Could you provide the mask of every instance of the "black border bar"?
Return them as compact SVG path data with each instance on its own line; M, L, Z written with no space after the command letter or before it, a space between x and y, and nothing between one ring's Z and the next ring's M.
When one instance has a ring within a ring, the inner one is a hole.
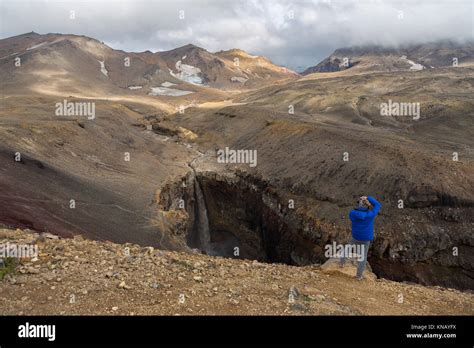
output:
M281 344L294 346L308 344L313 347L322 344L333 346L344 345L376 345L381 346L406 344L415 345L441 345L474 347L474 321L472 316L311 316L303 317L285 316L246 317L228 316L135 316L2 316L0 320L0 348L32 345L36 347L41 346L78 345L123 345L142 346L147 344L160 346L172 344L199 345L258 344L256 345ZM18 338L19 326L28 323L38 325L55 325L55 340L51 342L46 338ZM436 338L432 337L416 338L408 338L407 334L456 334L455 338Z

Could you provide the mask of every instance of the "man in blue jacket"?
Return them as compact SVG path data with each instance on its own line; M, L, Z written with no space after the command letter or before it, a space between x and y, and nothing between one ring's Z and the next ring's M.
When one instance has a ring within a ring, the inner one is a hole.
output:
M350 219L352 223L352 237L349 244L353 246L358 246L361 253L358 264L356 277L359 281L363 279L363 273L366 265L369 246L374 237L374 220L379 212L381 205L373 196L361 196L357 202L358 207L352 210L349 214ZM341 267L344 267L346 254L341 257Z

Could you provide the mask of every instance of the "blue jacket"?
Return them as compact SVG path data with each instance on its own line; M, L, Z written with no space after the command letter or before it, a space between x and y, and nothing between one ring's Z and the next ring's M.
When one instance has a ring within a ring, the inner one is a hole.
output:
M354 209L349 213L349 217L352 223L352 235L354 239L361 241L372 241L374 237L374 220L378 213L381 207L381 203L379 203L373 196L368 196L368 200L372 205L374 207L370 210L367 208L358 208Z

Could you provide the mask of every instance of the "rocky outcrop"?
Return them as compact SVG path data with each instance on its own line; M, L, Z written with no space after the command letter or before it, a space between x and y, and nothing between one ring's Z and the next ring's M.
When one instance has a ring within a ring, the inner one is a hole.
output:
M274 186L262 178L238 171L234 174L210 172L191 172L180 182L167 185L162 196L161 204L164 211L185 211L187 222L181 224L181 234L190 248L199 249L213 255L299 265L321 264L327 261L324 248L334 242L345 243L350 235L349 225L343 226L331 223L300 206L297 210L291 204L291 198L297 198L283 189ZM460 208L433 207L411 210L408 214L396 215L389 208L377 227L377 235L369 251L369 260L377 276L400 281L407 281L465 289L473 289L474 268L473 237L466 228L469 218L462 215ZM196 224L197 216L202 216L203 203L198 204L195 191L195 181L199 182L209 227L211 249L205 250L200 243L200 226ZM298 202L304 202L307 207L311 206L311 201L304 197L297 197ZM456 235L452 233L454 223L460 227ZM180 210L178 203L182 199L184 204ZM425 223L416 223L421 218Z
M354 61L346 57L347 60L345 62L344 58L333 57L329 57L324 60L315 66L307 68L303 73L302 71L302 75L307 75L313 73L317 73L335 72L343 70L348 69L359 63L358 61Z

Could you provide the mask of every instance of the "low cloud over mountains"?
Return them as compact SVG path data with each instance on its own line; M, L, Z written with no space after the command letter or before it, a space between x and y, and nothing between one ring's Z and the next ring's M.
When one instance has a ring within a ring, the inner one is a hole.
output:
M473 26L473 3L467 0L431 1L335 0L307 1L274 0L254 1L206 1L205 7L199 1L163 1L125 0L118 3L107 0L92 2L73 1L37 1L33 2L11 1L2 3L2 20L1 37L3 38L34 30L40 33L56 32L67 33L78 33L97 38L117 49L129 51L166 50L192 43L211 51L227 50L237 47L254 54L265 55L276 63L301 72L340 47L371 44L393 46L447 39L459 41L472 40L474 31Z

